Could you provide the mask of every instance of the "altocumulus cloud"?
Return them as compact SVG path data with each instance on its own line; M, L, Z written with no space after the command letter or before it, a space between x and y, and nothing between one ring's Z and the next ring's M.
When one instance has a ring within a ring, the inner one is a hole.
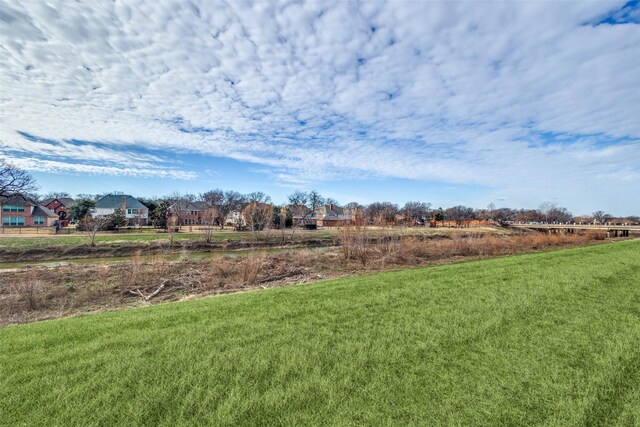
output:
M640 32L638 2L514 2L488 3L392 2L169 2L0 2L0 154L30 168L86 173L193 178L197 175L154 153L189 152L253 162L283 184L351 177L391 177L485 186L515 204L552 196L563 198L587 194L607 200L612 183L622 192L640 186L640 92L636 75L640 66Z

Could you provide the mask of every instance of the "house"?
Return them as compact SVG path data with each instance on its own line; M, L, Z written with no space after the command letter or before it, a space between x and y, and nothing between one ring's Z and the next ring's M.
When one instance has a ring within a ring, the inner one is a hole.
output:
M127 219L128 225L147 225L148 221L148 208L140 202L140 201L129 195L124 195L108 194L96 201L94 212L94 215L98 217L111 215L118 209L125 213Z
M0 223L2 227L21 226L25 227L36 226L43 226L45 227L54 226L59 217L56 213L25 195L18 194L12 195L4 194L0 194Z
M236 210L237 211L234 211L230 212L225 221L225 225L232 226L238 228L240 228L246 226L246 224L241 212Z
M351 224L353 219L351 211L348 209L342 208L332 204L319 207L315 210L314 215L309 216L309 220L315 219L317 227L329 227L342 226Z
M269 228L272 223L273 219L274 206L270 204L254 201L244 207L244 208L241 212L241 217L248 228L253 231L257 231Z
M62 221L65 227L68 223L68 217L67 208L71 206L74 202L74 199L70 198L60 197L62 198L53 198L47 199L42 202L42 206L43 205L57 214L60 221Z
M216 218L212 218L211 211L211 207L208 203L201 201L189 202L191 201L178 201L171 205L169 209L171 214L175 216L178 222L176 225L211 225L215 222Z

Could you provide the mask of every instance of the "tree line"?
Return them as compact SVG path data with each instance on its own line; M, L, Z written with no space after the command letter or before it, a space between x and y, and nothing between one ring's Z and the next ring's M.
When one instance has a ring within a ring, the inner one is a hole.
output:
M402 205L386 201L382 202L373 202L366 205L355 202L343 204L332 198L323 196L317 191L295 191L287 197L287 202L281 205L273 204L271 197L262 192L256 192L245 194L230 190L215 189L198 195L176 193L163 197L136 197L149 209L149 223L157 228L166 228L168 218L174 215L180 225L181 217L193 203L203 203L212 210L210 224L223 228L232 214L238 214L251 205L250 215L261 219L248 225L252 229L266 227L282 228L294 225L294 219L305 217L323 206L330 205L359 217L366 224L385 225L400 224L410 226L436 225L446 222L461 226L475 220L480 221L489 221L502 225L514 223L571 223L579 221L588 223L605 224L615 217L601 210L584 217L576 217L567 208L548 202L543 203L536 209L517 209L505 207L497 208L493 203L486 207L479 209L463 205L458 205L446 208L440 207L434 208L430 202L410 201ZM70 217L81 218L90 211L90 207L99 196L82 195L70 209ZM631 216L621 219L631 223L640 223L640 217Z
M169 219L173 216L180 224L180 215L196 202L204 204L210 211L211 222L224 228L229 216L250 207L250 216L260 218L261 224L252 224L252 229L269 225L277 228L290 227L294 222L294 218L300 218L310 214L323 205L330 205L347 210L369 224L386 224L425 225L452 220L458 227L473 220L493 221L500 224L519 223L568 223L580 221L604 224L615 217L601 210L584 217L575 217L568 209L549 202L542 203L537 209L516 209L504 207L497 208L493 203L481 210L462 205L445 208L434 208L430 202L410 201L401 206L391 202L375 202L365 205L355 202L343 204L332 198L323 196L317 191L295 191L287 197L287 202L279 206L273 204L270 196L260 191L244 194L231 190L214 189L197 195L177 193L161 197L136 197L148 209L150 225L160 228L167 228ZM64 192L52 192L38 196L36 182L30 174L4 161L0 161L0 194L26 194L36 200L42 201L53 198L70 198L71 194ZM77 194L73 205L68 208L69 219L81 220L89 215L102 194ZM117 228L126 225L125 212L116 212L103 227ZM630 216L621 219L634 224L640 222L640 216Z

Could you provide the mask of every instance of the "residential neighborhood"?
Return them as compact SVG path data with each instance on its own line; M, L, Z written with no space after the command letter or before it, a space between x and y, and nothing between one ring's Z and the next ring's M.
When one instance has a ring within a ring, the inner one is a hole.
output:
M640 4L640 0L556 1L345 0L0 0L0 426L301 426L640 426Z
M424 227L478 227L483 226L533 223L562 224L587 224L632 225L640 223L640 219L636 217L615 217L600 211L590 215L574 216L564 208L553 205L544 204L538 209L514 209L489 207L485 209L475 209L464 206L433 209L430 203L408 202L403 207L387 202L375 202L365 206L351 202L342 207L334 199L326 199L315 192L311 192L313 203L299 197L303 192L298 191L289 197L288 203L272 204L270 197L259 192L243 195L230 191L214 190L223 196L217 199L201 195L175 195L158 198L137 198L131 195L116 192L102 195L75 197L45 197L39 201L38 197L20 193L0 195L1 226L5 228L50 227L56 231L72 227L81 227L86 215L103 219L118 216L119 220L103 226L105 230L126 227L143 227L166 228L169 222L178 228L211 226L241 230L261 230L269 228L299 227L309 230L357 225Z

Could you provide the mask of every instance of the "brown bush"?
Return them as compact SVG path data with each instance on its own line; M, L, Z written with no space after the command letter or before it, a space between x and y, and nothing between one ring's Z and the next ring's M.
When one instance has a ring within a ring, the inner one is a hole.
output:
M15 301L22 304L27 311L35 311L40 305L43 297L43 293L42 291L44 287L42 281L30 279L25 281L16 283L12 287L12 292L15 298Z

